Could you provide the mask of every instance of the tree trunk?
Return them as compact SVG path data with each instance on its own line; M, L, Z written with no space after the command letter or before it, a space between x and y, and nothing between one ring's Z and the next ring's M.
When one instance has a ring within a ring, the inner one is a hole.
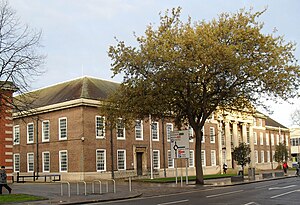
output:
M196 184L203 185L204 185L203 171L202 164L201 147L201 140L203 136L203 134L200 127L195 131L196 137L196 144L195 148L196 156Z

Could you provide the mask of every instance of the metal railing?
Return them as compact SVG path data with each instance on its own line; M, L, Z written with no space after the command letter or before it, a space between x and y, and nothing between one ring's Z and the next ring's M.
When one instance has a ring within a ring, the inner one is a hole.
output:
M63 196L63 184L67 184L68 186L67 185L68 191L68 196L70 197L71 196L70 187L70 183L66 181L62 181L61 184L61 196Z
M77 183L77 195L79 195L79 184L82 183L84 184L84 195L87 195L86 189L87 191L86 186L86 182L84 181L80 181L78 182Z

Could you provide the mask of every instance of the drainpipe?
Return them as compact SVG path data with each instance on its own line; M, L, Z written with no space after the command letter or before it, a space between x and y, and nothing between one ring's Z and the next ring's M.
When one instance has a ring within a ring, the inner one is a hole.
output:
M37 115L36 124L36 171L37 173L36 174L38 180L39 170L39 142L38 137L39 139L38 124L39 118Z
M115 178L114 173L114 160L113 153L114 155L114 151L113 147L114 149L113 138L113 127L111 121L110 123L110 136L111 152L111 178L113 179Z
M150 178L153 179L153 152L152 148L153 150L152 145L152 124L151 115L149 115L150 131Z
M164 127L164 117L162 117L162 139L163 153L163 161L164 173L164 177L166 177L166 166L165 151L165 142Z

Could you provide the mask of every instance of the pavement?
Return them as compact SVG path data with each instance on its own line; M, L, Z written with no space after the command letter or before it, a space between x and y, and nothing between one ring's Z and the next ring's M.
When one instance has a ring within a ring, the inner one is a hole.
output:
M16 204L36 205L37 204L60 204L64 205L69 204L84 204L96 202L101 202L119 200L140 197L146 197L178 193L195 190L205 189L213 187L231 186L249 183L256 183L269 180L275 180L290 177L295 177L295 171L289 171L288 174L282 177L276 177L265 179L262 178L262 172L256 175L255 179L249 180L246 175L243 182L231 182L231 178L225 178L205 180L205 185L196 185L194 181L190 181L187 185L184 178L182 184L179 178L178 183L153 183L134 181L131 182L131 189L130 186L129 181L117 180L116 182L115 191L112 181L109 181L108 185L104 182L102 183L100 195L100 191L99 181L94 184L94 192L93 194L92 183L86 183L86 196L85 193L85 188L84 183L70 183L70 198L68 191L68 184L59 182L45 183L15 183L10 185L13 189L13 194L26 194L45 197L46 200L17 203ZM3 194L6 194L6 190L3 189ZM271 171L264 171L267 172L276 172L273 170ZM60 192L62 187L63 193Z

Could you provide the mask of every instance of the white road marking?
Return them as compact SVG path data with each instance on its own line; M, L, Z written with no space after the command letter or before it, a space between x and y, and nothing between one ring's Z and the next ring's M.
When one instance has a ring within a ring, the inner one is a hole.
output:
M218 194L206 196L208 198L216 197L226 195L237 193L245 191L243 190L239 190L237 191L228 192L224 193Z
M271 199L275 198L286 195L292 193L297 192L298 191L299 193L300 189L296 190L295 190L287 192L277 195L270 197Z
M288 185L290 186L280 187L272 187L268 189L270 190L278 190L285 189L297 186L298 185Z
M258 203L254 202L250 202L243 205L252 205L250 204L256 205L260 205Z
M158 205L165 205L174 204L188 202L189 201L187 198L186 200L182 200L178 201L169 202L157 204Z

